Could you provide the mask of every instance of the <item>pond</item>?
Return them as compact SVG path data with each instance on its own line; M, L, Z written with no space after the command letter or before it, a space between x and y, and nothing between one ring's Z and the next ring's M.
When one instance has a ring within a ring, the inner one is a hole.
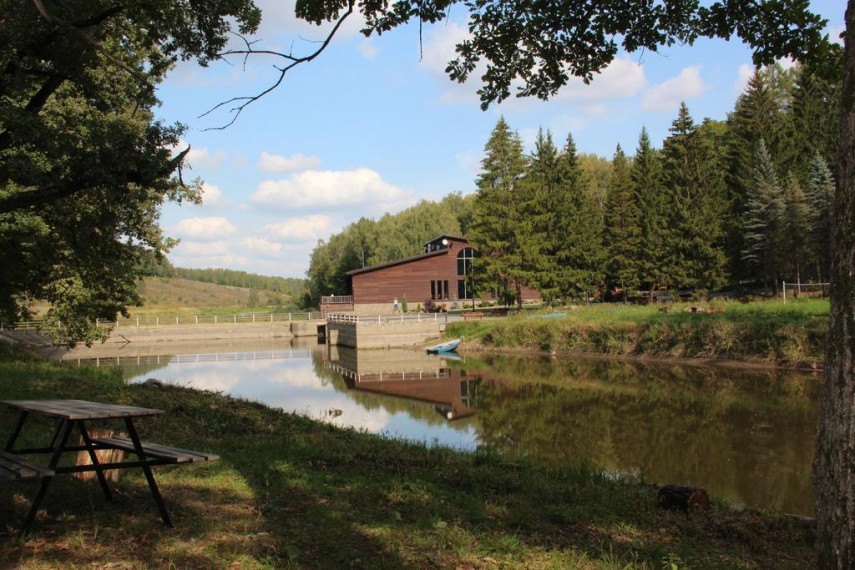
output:
M737 505L812 516L811 470L821 376L788 372L697 367L595 359L559 359L498 355L485 355L445 358L403 349L358 351L312 343L298 345L206 343L205 347L175 346L166 354L75 359L81 365L119 365L130 383L157 377L160 381L242 397L339 425L394 437L468 450L491 449L536 458L559 465L587 464L654 483L700 487Z

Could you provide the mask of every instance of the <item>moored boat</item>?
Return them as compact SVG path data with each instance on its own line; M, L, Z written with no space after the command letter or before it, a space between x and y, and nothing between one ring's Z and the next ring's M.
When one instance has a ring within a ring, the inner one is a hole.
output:
M427 347L426 351L431 354L439 354L444 353L451 352L455 351L461 342L462 339L458 338Z

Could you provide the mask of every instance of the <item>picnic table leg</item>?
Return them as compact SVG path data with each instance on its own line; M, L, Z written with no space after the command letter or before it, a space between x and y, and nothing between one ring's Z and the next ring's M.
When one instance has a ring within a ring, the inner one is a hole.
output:
M92 464L96 467L95 471L103 491L107 500L111 502L113 501L113 497L106 479L103 468L100 467L100 463L95 452L91 439L82 420L77 422L79 431L86 447Z
M39 488L34 498L29 511L22 526L21 531L22 536L27 531L34 521L49 484L52 478L51 476L45 476L41 478ZM55 447L48 466L53 470L57 467L59 460L63 453L73 426L73 422L65 420L63 420L57 432L57 436L61 433L59 444Z
M174 528L151 470L149 465L143 465L142 468L145 475L151 492L156 503L163 521L168 528ZM137 432L130 417L126 417L125 422L129 437L133 443L136 453L141 460L147 459L143 449Z
M16 426L7 443L5 449L7 451L12 451L19 435L26 420L28 416L28 411L21 411L19 415L18 420Z

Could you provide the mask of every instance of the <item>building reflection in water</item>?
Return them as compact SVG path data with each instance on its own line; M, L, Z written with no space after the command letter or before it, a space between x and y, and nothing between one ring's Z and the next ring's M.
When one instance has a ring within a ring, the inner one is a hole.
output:
M332 346L329 350L325 365L343 377L349 389L398 398L430 405L447 420L452 421L472 416L475 412L478 404L478 387L483 378L483 373L466 371L464 359L457 355L430 355L410 350L358 350Z

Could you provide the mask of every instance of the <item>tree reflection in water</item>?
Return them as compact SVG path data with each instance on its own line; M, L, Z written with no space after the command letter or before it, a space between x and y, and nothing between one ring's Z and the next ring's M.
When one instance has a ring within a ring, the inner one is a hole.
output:
M563 360L493 355L478 359L467 357L465 362L448 362L447 377L417 380L393 379L390 370L385 379L349 381L346 388L360 393L366 404L387 406L392 402L421 401L449 411L464 402L477 412L474 422L480 447L543 460L561 466L588 464L662 484L672 483L702 487L713 494L747 506L804 514L813 513L813 498L810 479L817 413L819 377L791 372L696 367L599 360Z
M609 360L558 359L492 355L455 361L408 350L355 351L315 344L304 349L276 346L250 352L238 345L233 352L176 356L116 357L112 360L125 369L125 377L141 381L153 374L165 381L252 399L342 425L425 442L472 449L476 446L551 462L557 466L592 465L654 483L703 487L714 495L751 506L808 515L814 511L810 478L818 405L819 375L655 364ZM327 418L330 409L343 411Z

